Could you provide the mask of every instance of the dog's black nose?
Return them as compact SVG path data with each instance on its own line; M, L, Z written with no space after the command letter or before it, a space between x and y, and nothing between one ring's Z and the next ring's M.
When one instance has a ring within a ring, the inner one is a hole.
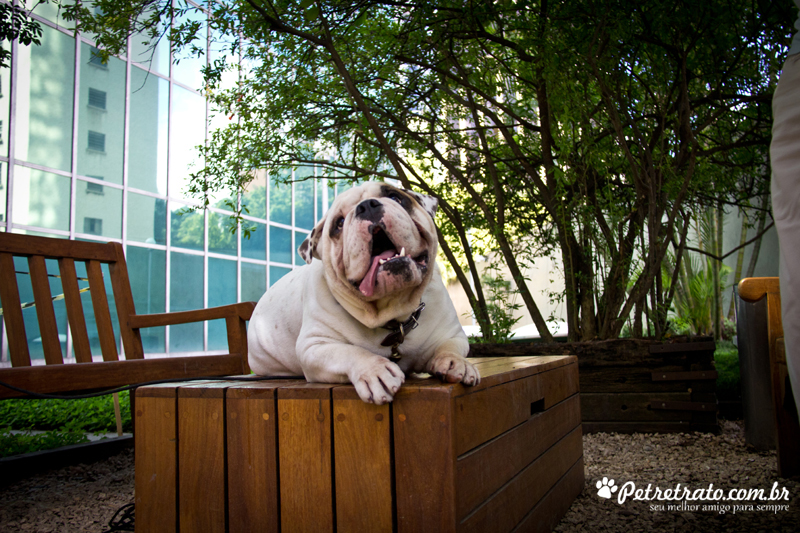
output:
M384 210L383 206L379 200L372 198L364 201L357 205L355 212L356 217L363 220L368 220L372 222L377 222L382 218Z

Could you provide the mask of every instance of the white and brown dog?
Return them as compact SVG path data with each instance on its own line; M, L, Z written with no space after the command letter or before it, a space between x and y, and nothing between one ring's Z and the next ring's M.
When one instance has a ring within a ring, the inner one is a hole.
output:
M468 342L436 266L437 234L433 219L437 203L435 199L381 183L371 182L341 193L298 250L308 264L287 274L268 290L258 303L250 321L248 336L250 367L258 375L304 375L308 381L331 383L351 382L362 400L377 404L391 401L409 373L431 373L450 383L478 384L480 374L466 358L469 349Z

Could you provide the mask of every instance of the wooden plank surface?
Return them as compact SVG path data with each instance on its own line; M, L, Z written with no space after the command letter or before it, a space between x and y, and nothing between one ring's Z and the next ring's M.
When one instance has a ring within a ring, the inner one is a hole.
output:
M575 395L550 409L534 416L524 423L505 433L489 443L459 457L456 466L457 508L457 516L462 519L546 450L569 432L580 425L581 421L579 396Z
M446 385L439 388L415 389L401 388L395 397L392 408L394 434L397 529L399 533L429 531L445 532L454 530L456 522L454 468L454 427L452 418L453 408L452 396Z
M691 415L685 412L677 410L652 409L653 403L668 402L691 402L691 392L676 392L674 393L625 393L603 394L599 393L581 394L581 408L584 421L675 421L691 419Z
M224 391L228 383L189 385L178 389L178 504L180 533L225 533L227 521L227 508L225 462Z
M29 367L31 363L20 299L13 256L8 253L0 253L0 298L3 308L3 319L5 323L5 331L8 338L10 356L12 367ZM0 389L1 395L4 389Z
M393 529L393 507L392 491L393 487L391 427L390 404L379 406L363 402L352 387L333 388L333 418L335 462L336 513L337 533L384 532L391 533Z
M167 386L162 385L138 388L136 393L135 410L135 477L136 533L162 532L178 532L177 513L177 469L178 465L177 434L177 394L175 385Z
M90 292L95 316L95 320L104 361L115 361L119 359L117 349L116 340L111 319L102 271L101 263L94 261L88 261L86 265L90 288Z
M280 501L281 529L283 533L315 531L334 531L333 469L332 458L331 412L330 385L315 384L293 386L278 389L278 440L281 495Z
M22 256L39 255L49 258L69 257L75 260L115 261L116 255L113 246L107 243L90 242L51 238L3 232L0 236L0 251Z
M92 363L91 348L80 292L74 260L70 258L60 258L59 267L61 278L62 288L64 292L65 302L76 361L80 363Z
M63 364L63 358L54 309L45 259L41 256L29 256L28 261L29 269L39 327L39 331L46 364Z
M538 504L512 531L515 533L519 532L540 533L549 533L555 528L566 513L574 500L583 490L585 481L583 460L581 457L556 484L550 491Z
M226 409L227 429L229 533L247 533L255 530L266 533L278 532L280 527L277 442L276 389L286 384L286 381L231 385L226 391Z
M561 478L583 455L582 438L580 427L574 429L546 451L473 512L461 521L458 529L459 533L501 532L512 530Z
M741 279L738 285L738 293L741 298L748 302L753 302L758 300L769 293L779 293L779 277L754 277Z
M117 260L109 264L109 273L111 280L114 299L120 326L120 334L126 359L142 359L144 356L140 330L131 328L127 318L135 314L135 309L123 247L120 243L111 243Z

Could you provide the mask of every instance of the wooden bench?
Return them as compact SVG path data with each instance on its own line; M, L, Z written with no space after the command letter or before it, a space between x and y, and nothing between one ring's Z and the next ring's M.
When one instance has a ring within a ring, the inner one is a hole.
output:
M792 477L800 474L800 432L788 370L784 345L779 277L765 277L763 278L746 278L741 280L738 287L739 296L746 302L756 302L766 297L767 309L767 328L768 344L765 356L769 358L770 377L776 430L776 443L778 459L778 474L783 477Z
M438 379L409 378L389 405L377 406L360 401L352 386L279 381L244 384L237 382L168 384L138 388L136 404L136 530L140 532L356 531L385 532L476 531L552 531L584 486L584 473L577 359L571 355L473 359L483 378L477 387L441 383Z
M142 382L167 379L187 379L202 376L223 376L249 373L247 358L246 324L256 304L247 302L194 311L141 315L136 313L123 249L120 243L97 243L63 240L0 232L0 299L7 338L11 367L0 368L0 381L17 388L38 393L58 393L109 389ZM151 358L145 358L140 329L204 321L225 319L230 354ZM17 277L29 273L44 356L44 366L32 361L23 313ZM85 262L88 286L103 360L94 362L81 293L76 265ZM60 334L65 336L68 332L58 330L53 301L54 296L64 299L75 358L68 357L62 352ZM111 284L122 345L122 360L119 352L106 291L107 283ZM24 397L25 393L0 385L0 398ZM14 257L26 259L28 272L16 272ZM57 260L59 276L48 273L48 260ZM63 295L53 294L51 280L60 277L60 289ZM110 279L104 279L103 265L107 265ZM64 364L73 359L75 364Z

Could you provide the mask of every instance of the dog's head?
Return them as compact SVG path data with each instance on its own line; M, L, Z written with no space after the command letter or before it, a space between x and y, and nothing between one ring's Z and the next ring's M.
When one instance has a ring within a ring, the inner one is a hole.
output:
M351 189L339 195L325 215L299 249L300 254L309 264L314 257L323 261L328 284L337 299L352 312L353 307L362 309L355 317L369 327L376 327L398 316L410 314L419 304L421 296L432 275L437 249L437 234L433 219L437 203L433 198L386 184L372 182Z

